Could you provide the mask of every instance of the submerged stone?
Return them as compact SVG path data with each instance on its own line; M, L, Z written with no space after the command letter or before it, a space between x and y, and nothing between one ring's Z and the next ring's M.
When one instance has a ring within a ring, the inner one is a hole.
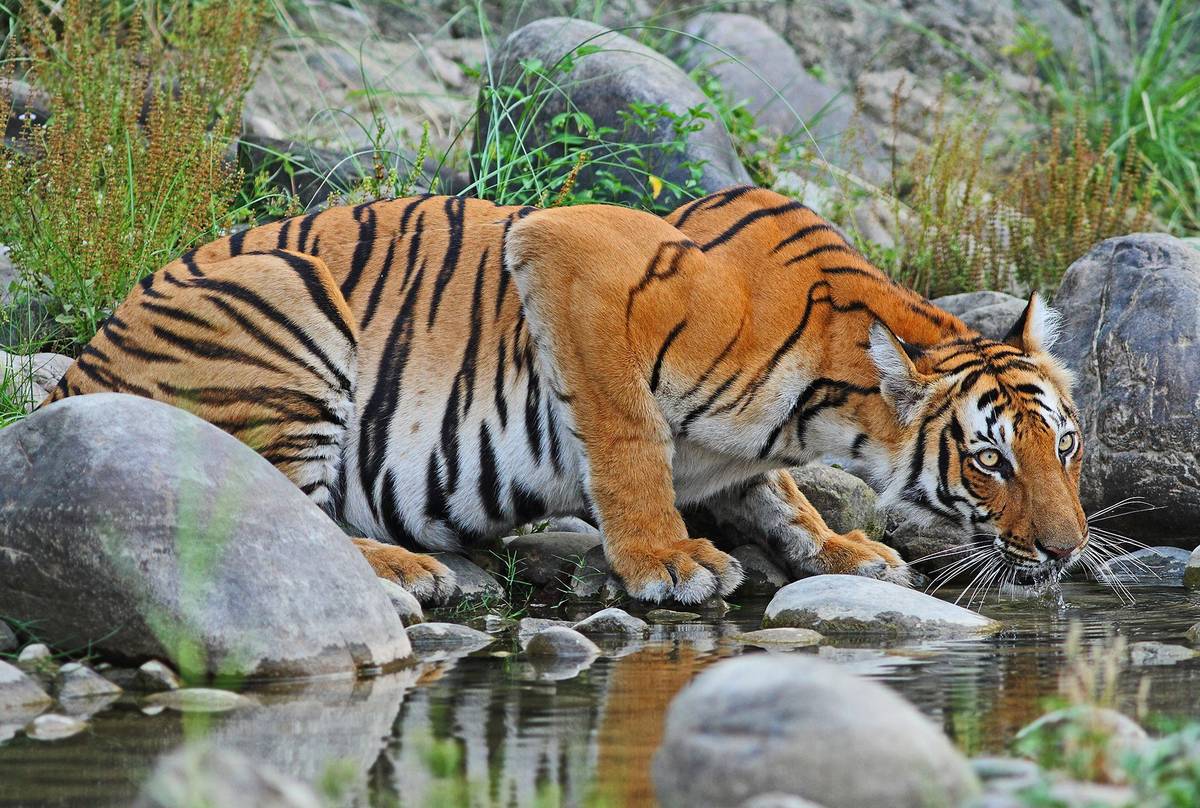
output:
M1131 664L1138 666L1162 666L1171 665L1200 656L1200 651L1179 645L1175 645L1158 642L1138 642L1130 645L1128 650Z
M773 793L792 795L832 808L882 807L915 808L933 805L962 805L979 791L978 782L963 756L936 726L889 688L804 655L756 654L719 662L703 672L673 700L667 714L663 743L653 761L653 776L659 801L666 808L717 805L736 806L756 796Z
M560 626L551 626L540 632L530 639L525 648L526 653L532 657L542 657L569 660L591 659L601 654L601 649L589 639L578 631Z
M74 662L63 665L59 670L55 683L55 694L59 700L63 701L72 699L114 695L118 695L123 691L120 687L81 663Z
M224 712L256 704L254 700L245 696L231 691L213 688L182 688L177 690L165 691L147 696L144 701L145 705L175 710L181 712Z
M320 808L325 804L311 787L261 761L256 761L234 750L216 748L211 744L189 745L161 759L142 790L133 808L190 808L194 806L254 806L258 808Z
M852 575L817 575L788 585L779 591L768 605L763 620L764 628L788 627L809 628L825 634L853 634L899 636L976 636L994 633L1001 628L999 623L975 612L893 583Z
M40 708L50 704L53 700L37 683L18 668L0 659L0 724L6 713L15 712L25 713L31 708Z
M87 722L79 717L51 713L37 716L26 726L25 731L26 736L32 739L42 741L52 741L64 739L77 734L87 728Z
M742 643L760 646L790 646L801 647L818 645L825 640L824 636L816 631L804 628L778 627L780 628L769 628L746 632L733 635L731 639Z
M697 613L660 608L650 610L646 614L646 618L650 623L663 624L685 623L694 621L700 619L701 615Z
M1100 582L1110 584L1114 582L1126 585L1155 585L1178 586L1183 582L1191 554L1186 549L1164 546L1145 548L1118 556L1100 565L1096 577Z
M494 642L494 637L484 632L462 625L447 623L422 623L413 626L408 630L413 649L419 652L434 650L452 650L467 653L484 647Z
M590 637L604 636L643 637L649 633L649 625L645 621L631 615L622 609L611 607L602 610L580 621L573 626L575 630Z
M524 649L532 638L546 629L555 626L570 628L574 625L571 621L557 619L525 617L521 619L518 624L517 634L520 647Z

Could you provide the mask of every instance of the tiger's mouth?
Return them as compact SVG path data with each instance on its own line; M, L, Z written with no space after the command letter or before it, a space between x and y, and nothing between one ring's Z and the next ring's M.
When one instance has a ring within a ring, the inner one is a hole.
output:
M1013 583L1023 586L1035 586L1050 583L1061 579L1066 573L1068 569L1082 554L1082 548L1078 548L1069 555L1061 558L1056 557L1036 558L1030 557L1024 549L1019 551L1011 547L999 535L994 542L994 546L1009 572L1010 579Z

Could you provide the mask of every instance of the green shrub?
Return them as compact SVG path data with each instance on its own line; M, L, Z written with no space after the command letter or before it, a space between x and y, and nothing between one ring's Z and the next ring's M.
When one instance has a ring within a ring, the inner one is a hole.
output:
M262 18L254 0L204 4L174 4L167 28L149 27L144 16L98 0L66 0L60 9L29 2L22 7L19 53L25 80L47 93L51 117L47 123L25 126L19 149L9 149L0 179L0 238L10 245L30 292L47 295L55 320L65 327L67 344L54 346L63 351L86 342L135 282L197 244L214 237L230 220L241 179L226 159L227 149L240 128L240 105L251 78L251 63Z

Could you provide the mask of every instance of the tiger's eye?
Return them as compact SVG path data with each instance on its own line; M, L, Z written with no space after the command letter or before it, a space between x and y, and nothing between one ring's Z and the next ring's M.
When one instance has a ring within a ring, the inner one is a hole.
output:
M992 469L998 467L1001 461L1001 456L999 452L993 449L984 449L976 454L975 458L978 463L985 468Z
M1074 432L1063 434L1058 441L1058 449L1061 454L1068 455L1072 453L1075 447L1076 437Z

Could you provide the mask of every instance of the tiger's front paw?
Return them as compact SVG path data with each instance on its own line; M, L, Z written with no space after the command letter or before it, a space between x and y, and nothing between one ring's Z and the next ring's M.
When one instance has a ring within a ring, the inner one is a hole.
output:
M428 555L418 554L401 547L364 538L357 538L352 540L378 576L393 581L406 589L423 604L442 602L450 597L457 588L456 575L448 567Z
M868 539L863 531L855 530L841 535L836 534L826 538L811 564L812 572L859 575L884 580L904 586L912 586L912 574L908 566L894 549L882 543Z
M718 550L707 539L681 539L662 546L607 547L606 552L613 570L623 582L628 593L638 599L657 603L667 599L689 604L700 603L715 595L728 595L742 583L743 573L740 562L727 554Z

